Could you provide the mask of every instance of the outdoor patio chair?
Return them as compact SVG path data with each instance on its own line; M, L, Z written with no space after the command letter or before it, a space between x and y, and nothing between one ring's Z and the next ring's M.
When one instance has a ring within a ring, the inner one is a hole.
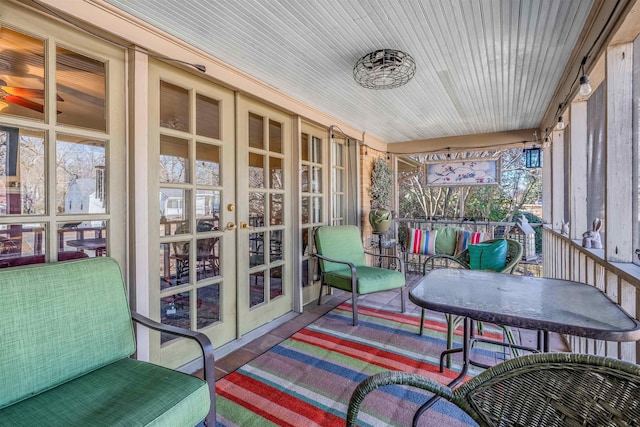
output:
M433 255L426 258L423 264L423 275L435 268L460 268L471 269L471 258L469 247L455 256L440 254ZM507 247L506 262L504 267L496 271L499 273L512 274L516 269L522 257L523 248L519 242L509 239L492 239L481 242L483 244L491 244L503 240L507 240ZM447 323L447 350L452 350L454 330L462 323L464 317L447 314L445 316ZM503 326L504 333L508 341L511 345L516 345L515 338L511 329L507 326ZM441 371L443 366L442 359L446 354L446 365L449 369L451 365L451 357L449 352L444 352L441 356ZM420 336L424 332L425 309L421 310ZM477 322L478 331L482 333L482 322ZM518 356L518 351L513 349L514 355Z
M323 286L334 287L352 293L353 319L353 326L358 324L357 298L360 295L400 288L401 292L401 311L405 312L406 290L403 263L402 258L395 256L370 253L364 251L360 231L356 226L344 225L342 226L324 226L317 229L314 238L317 253L313 254L318 258L321 272L321 284L318 305L321 301ZM376 257L382 257L396 260L399 271L384 268L367 266L366 254Z
M412 373L387 371L376 374L361 382L352 394L347 413L347 426L355 426L360 406L368 393L385 385L398 384L410 386L429 391L457 405L481 426L602 426L606 425L627 426L637 425L640 415L640 365L601 356L570 353L546 353L521 356L497 365L487 370L453 390L431 379ZM423 411L419 409L414 418L414 426Z

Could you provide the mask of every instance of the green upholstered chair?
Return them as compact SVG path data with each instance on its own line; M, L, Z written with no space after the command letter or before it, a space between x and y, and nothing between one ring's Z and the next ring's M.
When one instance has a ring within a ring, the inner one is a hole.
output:
M194 426L205 420L206 426L215 426L215 387L213 346L207 336L199 332L158 323L130 310L126 287L118 264L113 258L99 257L70 261L0 269L0 291L3 297L4 316L0 326L0 426ZM137 350L132 320L147 327L197 341L202 350L205 382L200 378L130 357Z
M405 312L406 290L403 263L402 259L398 257L365 252L362 243L360 231L356 226L346 225L342 226L324 226L317 229L314 236L317 253L313 254L318 258L321 271L321 284L318 305L321 301L323 286L333 287L352 293L353 319L353 325L358 325L357 297L360 295L400 288L402 312ZM367 266L366 254L396 260L399 271L383 268Z
M431 379L412 373L386 371L371 376L358 385L352 395L347 412L347 426L355 426L360 406L368 393L384 385L401 384L427 390L455 404L470 416L482 427L502 426L506 427L527 426L635 426L640 418L640 365L607 357L570 353L545 353L518 357L492 367L453 390ZM417 413L413 425L421 414Z
M423 266L423 275L435 268L458 268L471 269L471 256L468 248L455 256L440 254L430 256L425 259ZM514 240L508 239L491 239L481 242L483 244L491 244L503 240L507 240L507 249L506 262L504 267L497 271L498 273L512 274L516 269L521 259L523 249L520 243ZM454 330L463 322L463 317L446 314L445 316L447 323L447 350L452 349ZM515 345L515 338L512 331L508 326L504 326L503 329L509 343ZM421 314L420 334L423 335L425 311L423 308ZM447 368L451 366L451 358L448 352L445 351ZM478 321L478 330L482 331L482 323ZM514 355L518 355L517 349L514 349ZM441 369L442 367L442 356L441 358Z

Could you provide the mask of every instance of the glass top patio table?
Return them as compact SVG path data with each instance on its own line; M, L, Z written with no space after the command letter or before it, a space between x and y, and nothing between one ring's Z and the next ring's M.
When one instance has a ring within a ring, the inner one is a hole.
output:
M440 312L468 317L476 320L528 329L548 331L610 341L635 341L640 339L640 323L628 314L597 288L582 283L557 279L530 277L473 270L455 269L439 269L428 272L409 293L409 300L424 308Z

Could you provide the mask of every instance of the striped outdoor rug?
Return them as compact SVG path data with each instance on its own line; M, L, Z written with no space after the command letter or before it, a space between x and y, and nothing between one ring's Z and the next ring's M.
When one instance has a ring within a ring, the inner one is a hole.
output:
M386 370L396 370L419 373L446 384L457 375L459 364L455 364L453 369L440 373L438 367L438 355L446 346L446 325L443 314L430 313L427 317L425 336L417 335L420 320L418 315L396 313L359 305L360 324L356 327L351 325L351 304L344 303L315 322L241 368L216 382L218 419L224 426L343 426L350 396L357 384L374 373ZM428 399L429 394L420 390L398 386L387 386L372 393L367 397L359 417L359 424L365 426L410 426L414 412ZM421 425L444 426L460 426L477 425L466 414L447 402L441 400L421 417ZM501 356L496 350L485 347L474 350L474 359L494 364ZM501 340L501 330L485 324L485 336Z

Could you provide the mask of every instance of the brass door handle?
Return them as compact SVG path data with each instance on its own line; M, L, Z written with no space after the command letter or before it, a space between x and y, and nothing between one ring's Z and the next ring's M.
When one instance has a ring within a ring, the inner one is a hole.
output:
M255 229L254 227L250 226L249 225L247 222L243 221L241 221L239 225L240 225L240 229L244 230L251 229L251 230Z
M232 230L230 231L232 231L236 229L237 228L236 224L232 222L228 222L226 226L222 231Z

